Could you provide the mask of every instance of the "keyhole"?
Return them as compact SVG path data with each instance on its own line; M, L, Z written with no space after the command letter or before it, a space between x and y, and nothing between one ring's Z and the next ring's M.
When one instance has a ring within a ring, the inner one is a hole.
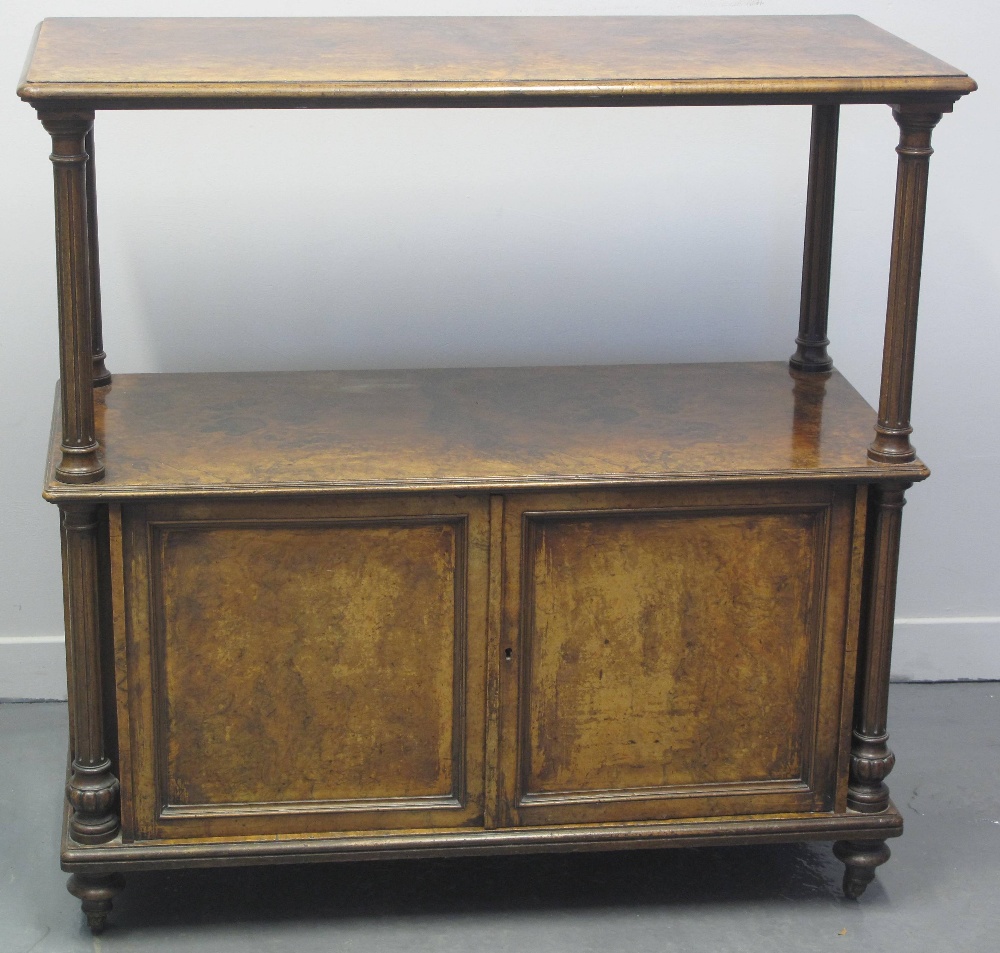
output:
M506 648L504 653L506 661L511 661L512 655L512 648Z

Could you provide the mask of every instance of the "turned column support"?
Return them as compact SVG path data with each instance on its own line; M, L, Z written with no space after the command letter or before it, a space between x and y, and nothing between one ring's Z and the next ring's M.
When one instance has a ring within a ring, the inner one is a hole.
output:
M793 370L821 372L832 370L833 363L827 352L828 342L827 333L839 120L839 105L813 105L812 117L799 324L796 353L789 359Z
M90 308L92 339L93 384L94 388L105 386L111 383L111 375L106 366L106 353L104 352L99 254L95 154L93 125L85 138L85 150L88 156L86 167L86 190L88 233L88 248L90 283Z
M889 807L889 790L885 782L895 763L895 756L888 746L887 709L902 509L905 504L905 491L912 484L901 482L874 485L870 495L869 560L866 572L863 624L860 644L847 799L847 809L869 814L883 812ZM845 865L843 892L848 898L858 899L875 877L876 868L889 860L890 851L884 840L847 840L834 843L834 853Z
M887 743L887 707L902 510L909 483L878 484L872 490L869 546L870 560L866 576L865 611L859 660L847 803L848 808L864 813L878 813L888 809L889 791L884 782L896 760Z
M100 458L94 423L93 380L95 374L92 317L93 299L90 251L91 236L88 224L87 140L93 126L93 112L39 113L42 124L51 137L54 180L62 416L61 459L55 474L61 482L78 484L98 481L104 477L104 466Z
M97 539L99 516L97 505L88 503L60 504L65 601L65 618L71 727L71 774L65 793L73 812L69 822L69 835L80 844L98 844L114 839L120 828L118 805L119 784L106 753L104 738L98 580L99 576Z
M908 105L893 106L893 116L900 128L894 217L880 399L875 438L868 451L870 459L884 463L908 462L915 458L915 451L910 442L911 427L910 423L917 317L925 219L927 187L932 132L944 112L951 112L952 104Z

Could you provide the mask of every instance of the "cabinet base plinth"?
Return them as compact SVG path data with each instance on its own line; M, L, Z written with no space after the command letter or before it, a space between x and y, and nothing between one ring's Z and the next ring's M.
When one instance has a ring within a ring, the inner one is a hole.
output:
M491 830L458 830L250 839L204 842L193 841L121 842L81 846L69 839L64 819L61 859L63 871L91 874L126 873L132 871L421 858L490 854L503 855L557 852L578 852L760 844L814 841L866 842L862 848L903 834L903 817L891 802L887 811L875 816L855 813L790 816L760 816L619 824Z

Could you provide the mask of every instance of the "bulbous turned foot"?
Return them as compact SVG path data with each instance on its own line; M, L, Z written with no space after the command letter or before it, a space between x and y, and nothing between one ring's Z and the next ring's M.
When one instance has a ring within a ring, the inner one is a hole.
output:
M839 841L834 844L834 855L846 865L843 883L843 891L846 897L856 900L860 898L870 883L874 880L876 868L886 862L890 856L890 850L884 841Z
M71 876L66 886L70 893L81 900L81 908L86 917L91 932L96 935L102 933L106 925L108 914L112 911L113 899L124 888L124 878L119 874L99 875L76 873Z

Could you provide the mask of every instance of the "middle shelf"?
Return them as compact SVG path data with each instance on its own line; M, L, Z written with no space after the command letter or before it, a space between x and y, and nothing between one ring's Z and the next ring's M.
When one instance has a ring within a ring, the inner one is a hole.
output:
M444 489L532 489L593 484L658 484L692 480L832 479L863 481L884 478L887 469L866 459L876 413L840 374L795 374L782 362L738 363L503 368L116 375L110 387L97 391L96 421L108 475L100 484L73 486L55 481L51 454L45 495L50 500L154 496L162 493L198 495ZM891 468L895 477L913 482L929 474L920 460Z

